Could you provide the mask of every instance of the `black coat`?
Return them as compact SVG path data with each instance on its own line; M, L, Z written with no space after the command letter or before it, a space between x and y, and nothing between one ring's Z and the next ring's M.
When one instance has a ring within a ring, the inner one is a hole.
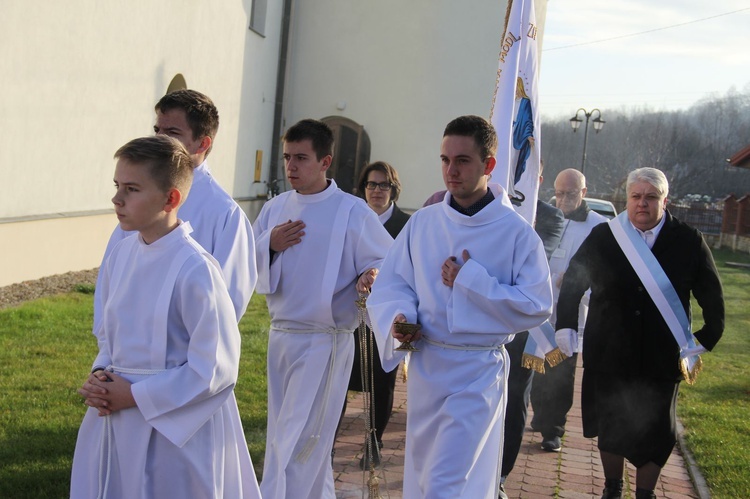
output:
M372 359L373 365L374 389L380 391L384 390L392 394L394 389L397 369L395 369L390 372L384 372L378 353L376 346ZM349 390L362 391L360 358L361 354L359 334L358 328L354 330L355 336L355 353L348 388ZM394 208L391 216L384 226L388 233L395 239L411 216L399 209L394 202ZM379 401L376 397L378 407L375 411L384 410L382 407L384 397L380 394ZM366 329L370 334L370 328Z
M395 239L402 229L410 217L410 215L406 213L399 209L395 202L393 212L391 216L388 221L384 224L384 227L391 236L391 237Z
M595 227L572 259L564 277L558 303L556 329L578 328L578 304L586 289L591 288L590 306L584 334L583 352L584 368L601 372L638 374L657 379L680 379L678 346L670 330L616 241L608 224L604 223ZM703 312L704 326L694 333L699 342L710 351L721 337L724 327L724 306L722 286L711 253L700 232L681 222L665 212L666 220L655 242L652 251L674 287L690 319L690 296L692 292Z
M564 215L562 211L540 200L537 200L537 212L534 227L536 232L542 241L548 261L552 254L559 244L564 231L565 223Z

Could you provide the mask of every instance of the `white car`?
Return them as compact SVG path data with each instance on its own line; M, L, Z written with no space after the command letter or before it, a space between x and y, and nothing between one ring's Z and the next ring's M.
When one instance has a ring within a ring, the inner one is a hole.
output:
M614 206L610 201L594 198L583 197L584 199L591 210L603 215L608 218L613 218L617 216L617 212ZM553 206L556 206L556 200L555 196L551 196L549 203Z

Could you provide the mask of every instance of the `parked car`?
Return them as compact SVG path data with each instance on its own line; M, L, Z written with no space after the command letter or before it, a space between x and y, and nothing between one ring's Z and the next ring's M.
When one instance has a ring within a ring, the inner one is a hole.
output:
M614 206L610 201L594 198L583 197L590 209L609 218L613 218L618 214ZM556 206L556 200L555 196L552 196L549 201L552 206Z

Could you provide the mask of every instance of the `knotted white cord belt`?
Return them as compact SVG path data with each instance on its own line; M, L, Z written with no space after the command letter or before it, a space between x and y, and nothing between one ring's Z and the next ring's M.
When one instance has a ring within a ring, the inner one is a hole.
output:
M113 438L112 431L111 414L104 416L104 424L102 428L102 436L100 442L99 480L98 484L99 488L97 498L102 499L107 496L111 470L112 447L111 443ZM153 375L165 371L164 369L137 369L123 368L110 365L104 371L113 372L120 374L143 375ZM106 452L106 465L104 462Z
M272 326L270 330L275 330L287 333L304 334L323 333L331 335L332 343L332 348L328 368L328 372L324 386L323 399L322 403L316 415L312 433L305 445L298 453L295 457L296 461L304 464L309 458L320 439L320 435L324 422L324 418L328 403L332 383L333 371L336 359L337 343L337 334L353 334L352 330L335 328L319 329L291 329Z
M295 329L271 326L270 330L274 330L286 333L311 334L316 333L339 334L349 333L353 333L352 330L336 328L328 327L330 328L316 329Z
M443 348L448 349L456 350L475 351L485 351L502 350L505 348L503 344L492 346L464 345L456 345L444 343L436 340L433 340L423 335L422 335L420 339L425 341L429 344Z

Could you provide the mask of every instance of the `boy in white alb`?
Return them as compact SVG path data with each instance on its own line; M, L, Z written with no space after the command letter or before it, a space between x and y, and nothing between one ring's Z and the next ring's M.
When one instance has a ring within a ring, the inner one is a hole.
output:
M486 182L496 163L497 136L491 124L479 116L461 116L446 126L441 147L442 174L448 191L442 202L417 210L396 239L382 267L367 303L384 369L394 369L405 354L394 350L405 337L392 329L393 322L421 323L421 333L414 338L417 351L411 353L409 364L407 430L403 498L497 498L509 360L504 346L519 332L541 325L551 314L552 298L549 271L542 242L528 223L515 212L503 187Z
M102 316L96 333L100 350L92 371L80 391L89 407L78 434L71 479L71 498L143 498L260 498L260 492L245 440L233 391L238 375L240 339L235 312L217 262L190 237L191 225L177 219L177 210L191 188L192 168L189 154L181 143L165 135L132 140L116 152L114 207L123 230L138 231L116 244L101 271Z
M315 120L302 120L285 132L283 150L287 177L294 190L283 193L266 203L254 224L259 275L257 291L266 295L271 321L268 351L268 417L266 450L261 490L265 498L333 498L335 494L330 456L336 428L346 393L354 355L353 330L357 323L356 293L368 291L392 240L374 212L362 200L339 190L334 180L325 178L332 159L333 135L328 125Z

